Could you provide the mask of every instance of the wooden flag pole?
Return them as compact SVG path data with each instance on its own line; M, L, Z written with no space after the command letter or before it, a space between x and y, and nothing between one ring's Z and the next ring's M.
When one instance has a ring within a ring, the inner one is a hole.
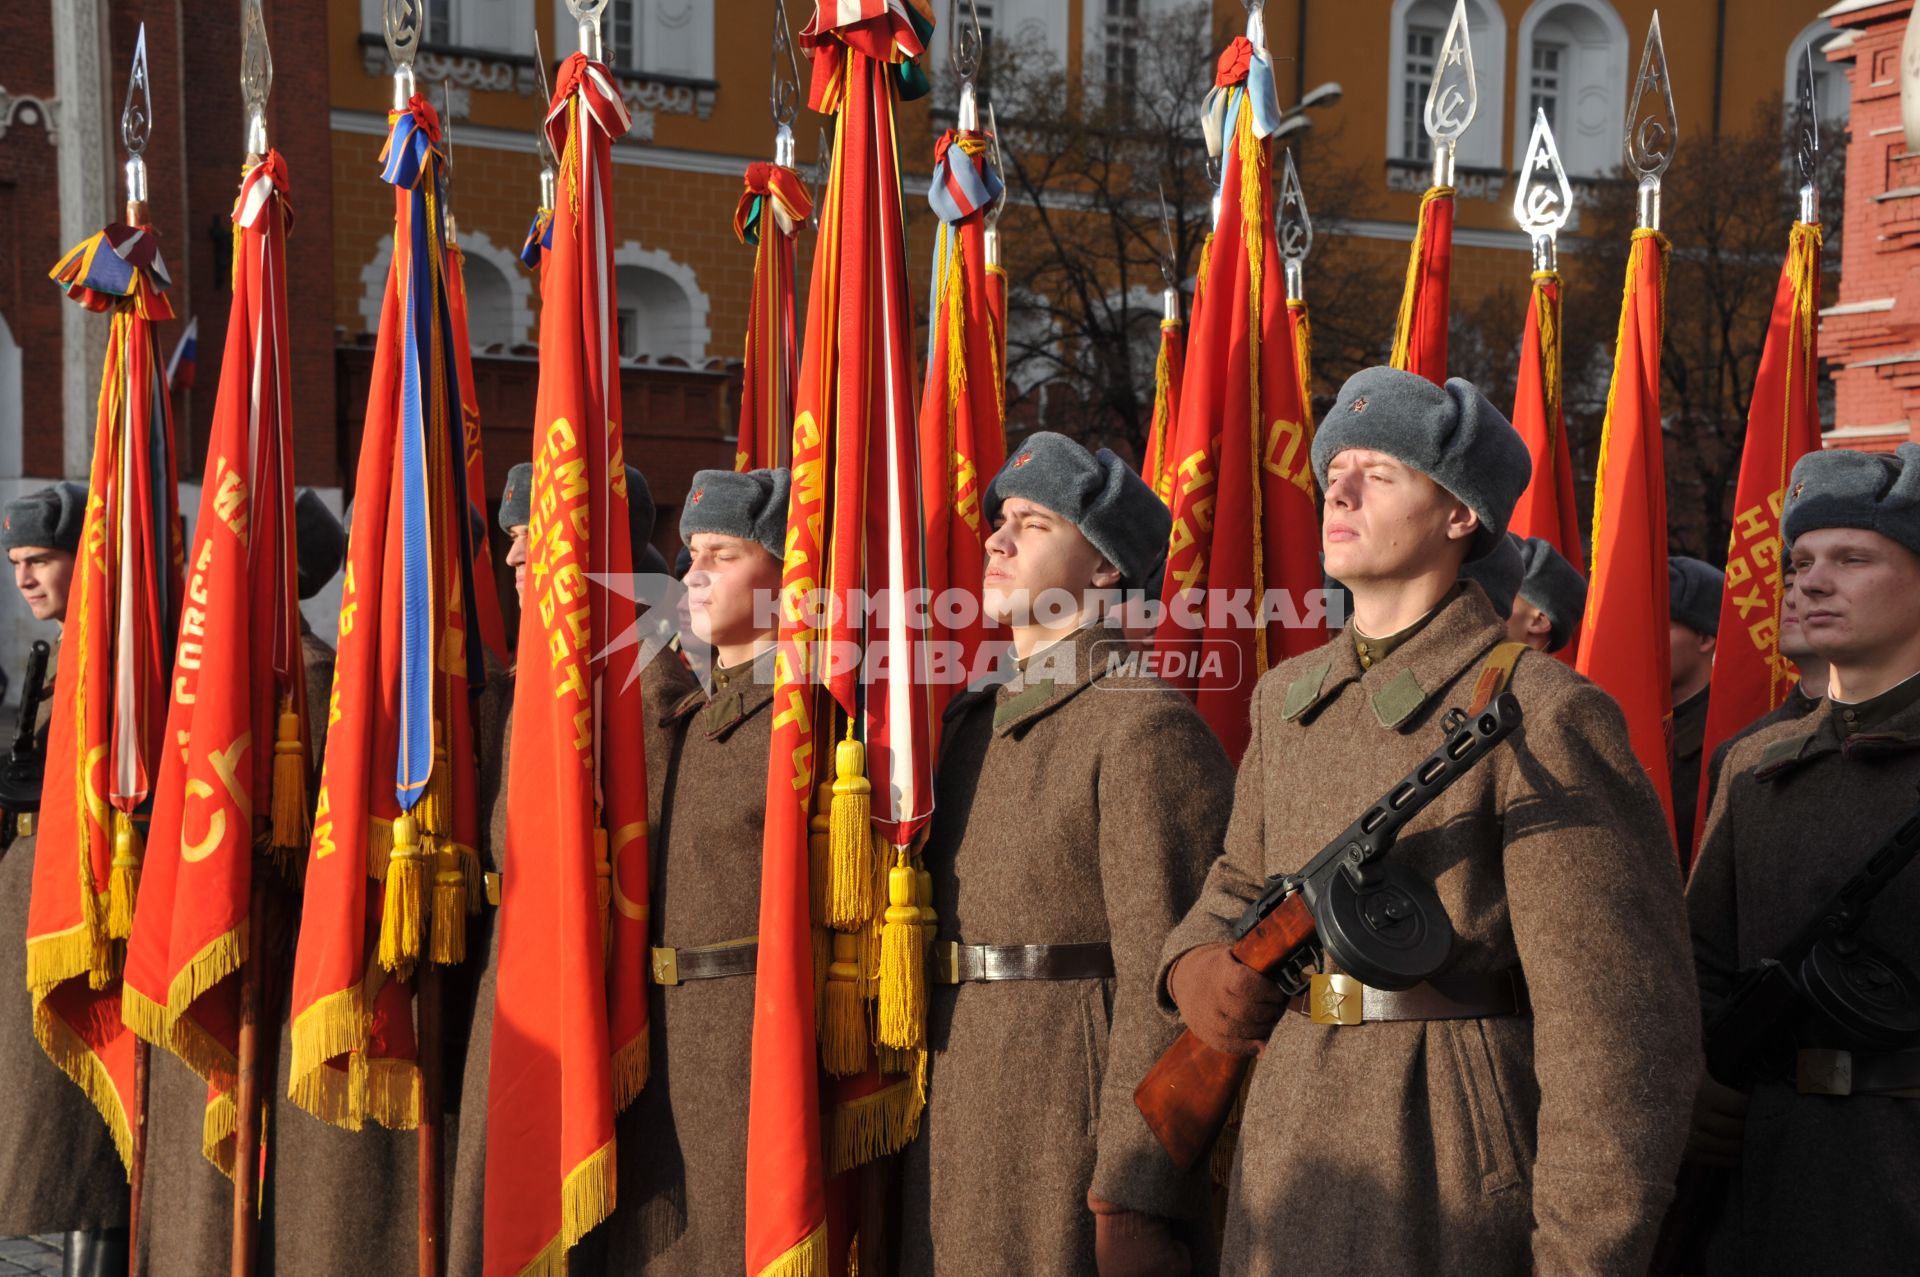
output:
M422 959L416 992L418 1011L418 1051L421 1080L421 1114L417 1133L418 1193L418 1270L421 1277L441 1277L441 1150L443 1061L442 1040L442 974L436 963Z
M264 1004L262 963L266 931L265 906L265 864L256 863L249 910L248 953L242 969L240 1020L238 1032L238 1074L235 1092L236 1115L233 1158L232 1277L248 1277L252 1270L259 1209L260 1085L260 1031Z
M140 1234L145 1172L150 1056L149 1043L136 1037L134 1048L134 1102L131 1120L132 1152L128 1222L128 1277L137 1277L139 1257L138 1246Z

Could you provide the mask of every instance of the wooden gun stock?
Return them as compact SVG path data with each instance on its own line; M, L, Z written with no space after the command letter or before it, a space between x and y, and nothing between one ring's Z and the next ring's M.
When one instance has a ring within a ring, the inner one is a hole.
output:
M1225 1054L1205 1044L1190 1029L1185 1031L1151 1069L1135 1091L1135 1103L1176 1166L1186 1171L1208 1155L1224 1127L1251 1059ZM1271 976L1316 938L1316 922L1297 891L1267 915L1233 946L1231 953L1239 961L1262 975Z

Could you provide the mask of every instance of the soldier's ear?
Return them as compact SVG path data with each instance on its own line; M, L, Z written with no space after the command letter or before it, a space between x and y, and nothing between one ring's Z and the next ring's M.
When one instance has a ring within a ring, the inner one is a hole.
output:
M1121 570L1103 557L1094 569L1091 580L1092 587L1103 589L1115 589L1119 587L1122 577Z
M1464 503L1455 499L1449 511L1447 526L1447 536L1449 540L1461 540L1470 538L1480 529L1480 522L1476 513Z

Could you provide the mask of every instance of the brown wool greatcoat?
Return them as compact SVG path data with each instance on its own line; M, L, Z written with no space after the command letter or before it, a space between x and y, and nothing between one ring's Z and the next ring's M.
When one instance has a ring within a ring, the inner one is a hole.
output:
M1843 709L1825 701L1810 717L1782 719L1730 750L1687 894L1704 1009L1709 1017L1729 993L1736 974L1783 947L1913 808L1920 783L1920 705L1912 705L1864 731L1849 732ZM1754 1087L1747 1118L1744 1157L1709 1247L1708 1273L1804 1275L1913 1272L1920 1255L1920 1201L1911 1188L1912 1169L1920 1162L1920 1100L1875 1096L1801 1096L1790 1082L1764 1081ZM1877 901L1858 937L1920 971L1920 864L1893 881Z
M26 930L37 839L23 835L0 855L0 1237L125 1226L128 1206L127 1179L107 1127L83 1091L48 1058L34 1036L26 973ZM48 669L48 698L41 705L42 735L50 712L53 669Z
M1709 693L1704 689L1673 707L1669 757L1669 775L1675 815L1675 833L1683 861L1690 862L1693 850L1693 832L1697 816Z
M933 876L939 940L978 944L1110 943L1115 978L933 985L929 1005L929 1103L904 1169L903 1273L908 1274L1003 1272L1045 1277L1093 1277L1093 1223L1087 1193L1128 1209L1185 1221L1199 1218L1205 1204L1205 1171L1177 1172L1131 1100L1133 1089L1178 1031L1154 1010L1152 984L1163 938L1194 901L1223 837L1232 794L1232 769L1217 739L1186 698L1158 680L1108 668L1134 650L1117 631L1091 626L1032 657L1016 680L957 698L947 720L925 864Z
M607 1233L607 1271L667 1277L735 1277L744 1270L746 1130L754 985L752 976L732 976L650 988L652 1071L644 1091L616 1121L619 1196ZM747 666L716 673L711 696L693 687L672 653L663 653L647 671L648 768L654 945L700 946L753 937L757 926L773 685L773 652Z
M1674 852L1653 788L1631 752L1618 704L1557 660L1523 654L1510 684L1526 715L1521 729L1412 821L1392 855L1433 883L1457 934L1446 972L1491 974L1521 968L1530 990L1533 1016L1324 1026L1290 1012L1281 1019L1252 1075L1229 1189L1222 1270L1237 1274L1406 1273L1435 1274L1644 1274L1678 1164L1699 1064L1696 996L1686 980L1686 928ZM1265 674L1252 698L1252 739L1241 766L1226 847L1198 904L1167 941L1161 973L1191 947L1230 939L1230 926L1272 873L1295 872L1440 742L1446 708L1466 706L1480 668L1505 631L1476 584L1452 593L1424 628L1363 672L1349 631Z

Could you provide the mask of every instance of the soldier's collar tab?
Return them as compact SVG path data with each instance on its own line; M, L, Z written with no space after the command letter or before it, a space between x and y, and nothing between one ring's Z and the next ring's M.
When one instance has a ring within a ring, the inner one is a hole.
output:
M1753 776L1757 781L1769 782L1783 776L1818 751L1809 749L1819 734L1817 730L1790 735L1775 741L1762 752L1753 769Z
M1329 662L1308 669L1299 677L1288 684L1281 715L1283 721L1291 721L1299 717L1321 699L1322 689L1332 668Z
M1398 730L1417 714L1427 702L1429 695L1412 669L1402 668L1384 687L1372 695L1370 703L1383 728Z

